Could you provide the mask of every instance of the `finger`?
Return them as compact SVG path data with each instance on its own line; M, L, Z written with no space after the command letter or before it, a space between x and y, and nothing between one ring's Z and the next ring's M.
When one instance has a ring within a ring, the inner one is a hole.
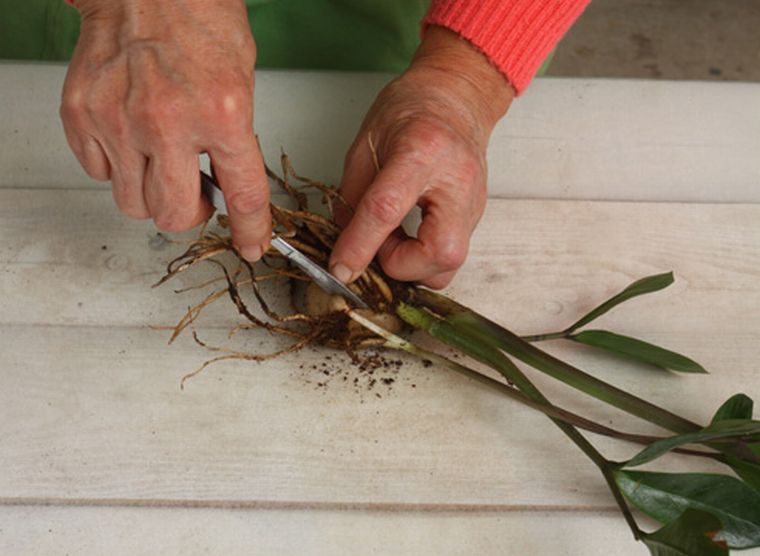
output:
M392 232L399 226L408 212L413 208L424 191L433 169L427 166L421 167L401 157L396 157L388 162L362 196L351 220L339 237L335 245L330 262L330 270L339 279L346 282L356 279L371 261L381 246Z
M392 259L397 258L398 254L410 245L414 245L417 240L407 234L403 227L399 227L392 233L379 249L377 254L377 258L386 273L393 277L406 275L405 281L414 281L437 290L448 284L456 273L455 271L449 271L441 273L436 273L436 269L428 266L423 267L420 272L413 272L415 271L398 273L394 271L392 267L394 263L391 264L391 273L388 272L387 261Z
M225 196L233 242L243 258L252 262L258 260L268 247L271 237L271 213L269 205L270 192L262 158L253 134L231 149L209 149L209 155L213 163L216 176Z
M100 143L94 136L88 135L83 140L83 148L80 162L87 173L92 178L99 181L109 181L111 177L111 166L103 148Z
M449 282L458 268L463 264L469 249L469 240L479 217L479 211L463 210L468 204L445 191L435 190L430 193L436 199L427 203L423 211L423 217L415 239L396 232L379 250L378 257L383 268L388 275L399 280L421 282L441 288Z
M129 147L123 147L116 150L106 143L105 148L106 154L111 162L111 170L112 192L115 201L121 212L132 218L141 219L149 218L150 214L145 203L143 188L145 170L147 163L147 158L141 153Z
M449 285L458 272L455 271L450 271L452 272L442 273L436 276L420 281L419 283L429 288L439 290L437 289L442 289Z
M363 194L375 178L377 171L371 153L363 137L357 139L347 153L344 163L344 167L340 185L340 192L343 198L350 207L341 202L335 202L333 210L333 216L336 223L344 228L349 222L353 214L353 210L359 203Z
M67 140L73 152L87 175L93 179L99 181L109 181L111 177L111 165L99 141L90 135L84 134L77 134L70 138L70 132L66 132Z
M182 152L178 150L165 150L150 157L146 170L144 186L144 197L147 208L157 227L166 231L183 231L194 227L206 220L213 213L210 203L201 195L198 156L191 152Z
M93 133L84 130L88 128L86 115L76 107L64 104L61 108L61 115L65 134L68 143L83 169L92 178L99 181L108 181L110 177L110 164L104 150Z

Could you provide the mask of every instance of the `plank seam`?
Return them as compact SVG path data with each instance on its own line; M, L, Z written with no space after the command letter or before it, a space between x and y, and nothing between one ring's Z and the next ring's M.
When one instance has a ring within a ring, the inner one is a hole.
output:
M555 513L587 513L614 512L618 511L615 505L595 506L572 505L490 504L421 503L347 502L315 502L303 501L192 499L136 499L122 498L6 497L0 499L0 507L10 506L65 507L107 507L152 508L213 509L277 510L360 511L379 513L402 513L406 512L427 513L490 513L511 512L534 513L548 512Z

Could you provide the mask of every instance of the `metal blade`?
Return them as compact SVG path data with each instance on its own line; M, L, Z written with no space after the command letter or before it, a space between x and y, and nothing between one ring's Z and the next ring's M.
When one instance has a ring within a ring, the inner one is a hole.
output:
M305 255L293 247L279 236L272 235L271 245L287 258L289 261L299 268L327 293L341 295L358 308L368 308L367 304L344 284L323 268L314 262Z
M207 174L201 170L200 175L201 188L202 192L220 214L224 215L228 214L226 203L224 199L223 193L212 178Z
M328 293L334 295L341 295L358 308L368 308L367 304L344 284L326 270L278 236L272 233L271 245L308 276L321 288ZM201 171L201 187L203 192L220 214L228 214L223 194L212 178Z

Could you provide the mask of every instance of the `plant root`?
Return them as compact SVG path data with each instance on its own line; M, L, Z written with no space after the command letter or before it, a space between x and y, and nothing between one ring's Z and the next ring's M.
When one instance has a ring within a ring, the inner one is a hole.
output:
M291 292L298 292L297 284L312 281L273 249L267 251L259 264L254 265L243 259L232 244L227 216L218 215L214 227L209 220L183 253L168 263L165 274L153 287L161 286L178 275L198 267L203 262L215 266L220 273L196 284L175 289L175 293L188 293L215 286L201 301L189 307L175 327L168 327L172 332L169 343L173 343L187 328L194 324L209 306L225 298L230 300L243 320L231 327L228 337L232 337L242 331L262 329L272 334L291 338L292 342L287 348L268 354L252 353L211 346L200 340L194 331L193 336L197 343L210 351L224 353L207 361L198 369L182 378L181 385L213 364L227 360L264 361L296 352L310 345L321 345L347 352L353 362L362 363L362 350L385 345L385 340L366 328L356 324L349 315L347 304L319 315L297 310L298 302L292 298L292 310L284 314L274 310L259 287L261 282L281 280L291 283ZM335 187L300 176L294 169L284 152L281 157L282 177L267 168L267 172L295 204L296 208L272 206L273 229L295 247L319 264L326 264L341 229L332 221L332 208L336 202L351 208ZM373 265L350 287L365 300L375 313L392 313L396 286L384 275L379 267ZM308 192L317 197L329 210L329 216L324 216L311 210ZM265 272L259 272L259 266L267 267Z

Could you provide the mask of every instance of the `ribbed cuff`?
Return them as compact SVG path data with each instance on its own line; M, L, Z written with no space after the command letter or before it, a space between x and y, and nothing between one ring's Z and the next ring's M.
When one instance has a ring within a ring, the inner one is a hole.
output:
M431 6L422 23L426 27L431 24L448 28L466 39L485 54L514 87L518 95L525 90L543 61L582 12L590 0L432 0Z

